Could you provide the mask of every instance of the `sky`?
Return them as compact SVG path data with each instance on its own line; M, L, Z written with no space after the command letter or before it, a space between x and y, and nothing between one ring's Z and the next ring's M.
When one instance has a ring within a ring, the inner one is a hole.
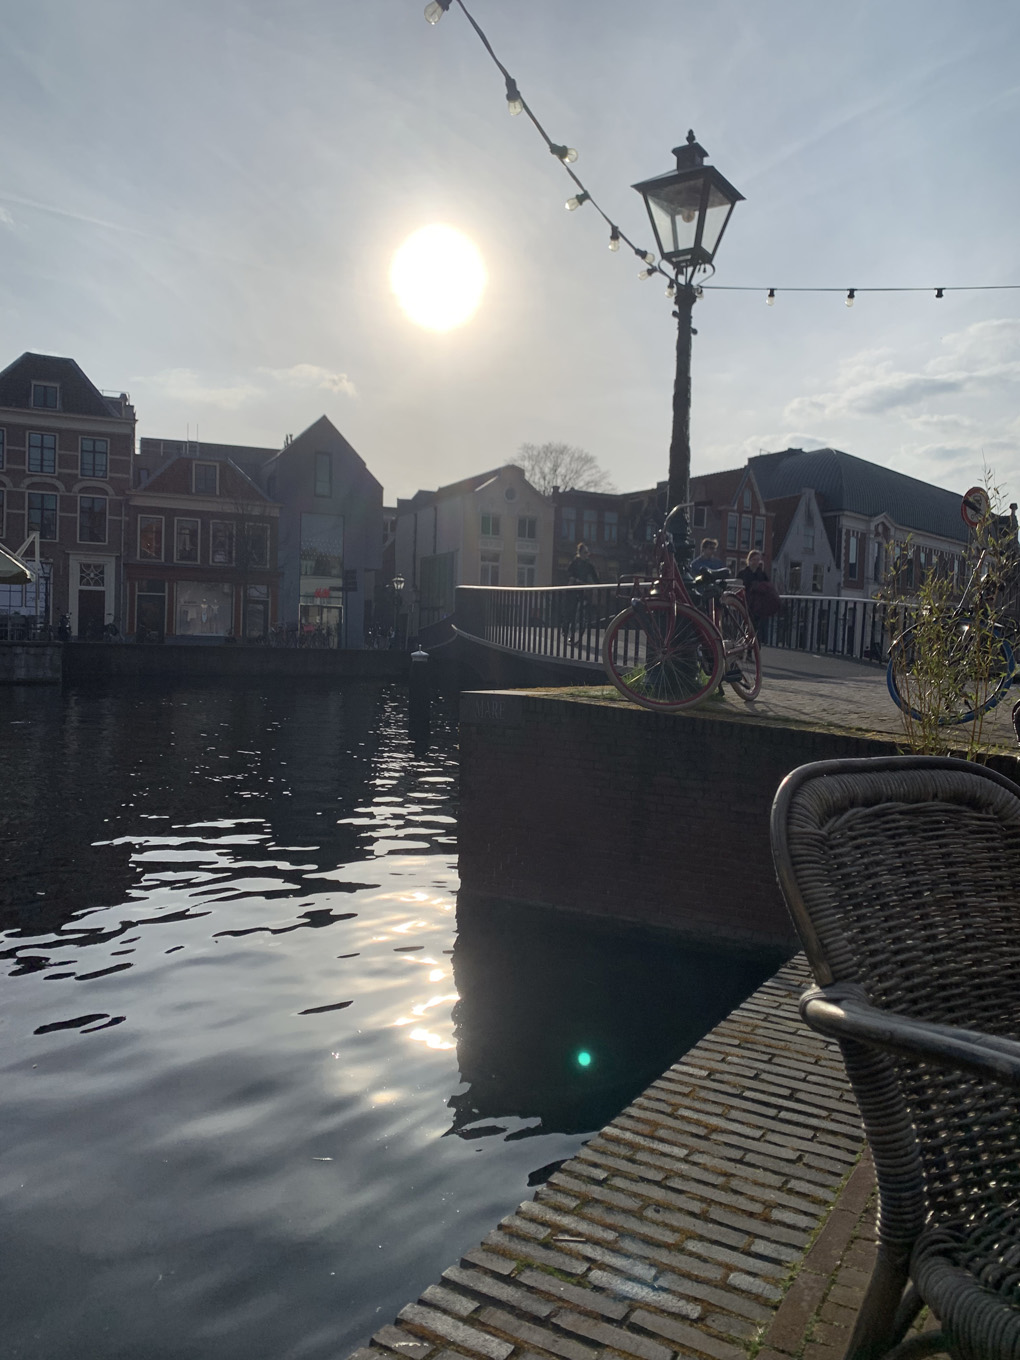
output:
M661 277L641 281L633 253L607 251L608 229L590 206L564 211L573 187L525 117L508 117L503 80L455 3L436 27L424 22L424 0L32 0L5 13L6 74L0 85L0 367L28 350L74 357L99 388L131 393L141 434L275 447L327 414L383 484L388 502L513 460L523 442L565 441L592 453L620 491L644 488L667 476L676 330ZM743 193L716 257L717 273L694 311L692 470L734 468L759 450L832 446L960 492L989 474L1008 500L1020 496L1020 291L949 292L936 301L935 286L1019 284L1020 7L1012 0L857 0L821 5L815 0L628 0L465 0L552 139L578 148L577 174L627 236L655 248L635 181L673 169L671 151L693 127L711 162ZM413 323L390 290L393 254L420 227L453 226L475 243L488 279L476 313L443 333ZM921 287L918 293L861 293L845 307L845 289Z

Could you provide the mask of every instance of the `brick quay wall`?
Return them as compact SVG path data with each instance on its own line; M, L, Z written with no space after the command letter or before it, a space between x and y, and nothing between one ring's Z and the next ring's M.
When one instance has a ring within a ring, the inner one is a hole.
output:
M852 1256L873 1183L859 1118L836 1048L805 1028L797 1015L796 998L809 977L802 955L787 965L595 1136L540 1188L419 1296L353 1354L352 1360L601 1360L618 1355L633 1360L743 1360L757 1350L758 1360L839 1360L858 1296L833 1280L836 1265Z
M462 894L539 905L666 929L692 938L735 945L797 947L775 878L769 841L769 812L779 782L795 767L814 760L897 754L896 741L766 722L732 721L705 708L690 714L657 714L630 704L544 692L465 692L461 699L461 793L459 843ZM1003 755L988 762L1016 779L1017 758Z

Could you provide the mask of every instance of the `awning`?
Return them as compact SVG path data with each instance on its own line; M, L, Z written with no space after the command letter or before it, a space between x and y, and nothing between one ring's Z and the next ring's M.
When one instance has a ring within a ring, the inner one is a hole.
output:
M31 582L36 574L17 556L0 546L0 582L7 584L21 584Z

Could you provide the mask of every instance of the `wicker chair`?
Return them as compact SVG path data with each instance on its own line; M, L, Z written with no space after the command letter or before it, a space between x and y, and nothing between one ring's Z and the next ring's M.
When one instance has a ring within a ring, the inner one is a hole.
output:
M874 1156L880 1199L878 1260L847 1352L848 1360L947 1353L959 1360L1020 1360L1020 788L984 767L949 758L900 757L815 763L795 770L779 787L772 813L772 842L779 880L817 982L800 1001L806 1023L839 1042ZM941 1323L939 1333L907 1333L924 1303Z

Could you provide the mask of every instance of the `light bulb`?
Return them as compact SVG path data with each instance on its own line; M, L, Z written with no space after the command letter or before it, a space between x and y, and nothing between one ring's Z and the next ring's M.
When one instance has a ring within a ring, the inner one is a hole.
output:
M565 163L572 163L577 160L578 156L576 149L564 145L551 143L549 147L551 153Z
M590 198L586 190L581 193L570 198L566 201L565 206L568 211L574 211Z
M775 289L769 288L767 295L767 305L771 306L775 306Z
M424 15L429 24L434 25L438 23L448 8L451 0L431 0L425 8Z
M849 289L845 300L845 304L848 308L853 307L855 298L855 289Z
M684 223L689 224L695 221L697 214L696 210L692 209L681 209L680 214L681 219Z
M675 296L675 284L671 281L667 286L665 292L665 296L669 299L673 299Z
M608 247L610 251L617 252L620 245L619 230L615 225L611 227L611 232Z
M518 116L523 110L523 101L521 97L516 83L511 76L506 75L506 94L508 113L512 116Z
M647 263L651 265L655 263L655 257L653 253L649 252L644 252L641 256Z
M656 272L654 268L647 268L639 273L638 277L643 280L649 278Z

